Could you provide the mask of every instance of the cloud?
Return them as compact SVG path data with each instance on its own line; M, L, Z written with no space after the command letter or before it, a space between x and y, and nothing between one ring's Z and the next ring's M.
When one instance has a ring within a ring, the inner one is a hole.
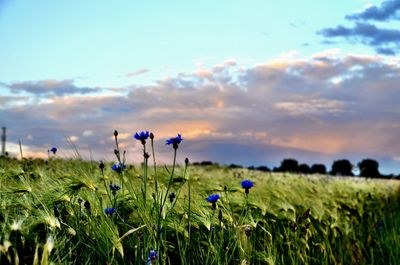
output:
M348 27L340 25L333 28L324 28L316 33L319 34L326 38L323 43L328 44L332 44L331 38L341 37L353 44L361 44L373 47L378 54L390 56L396 55L397 52L400 48L399 39L400 41L400 30L397 29L383 28L370 23L370 21L389 21L395 19L399 19L398 12L400 8L400 0L388 0L383 2L379 7L375 6L370 6L361 12L345 16L345 18L349 20L354 20L357 22L352 26Z
M335 28L326 28L318 33L327 38L342 37L351 41L358 42L374 47L377 52L381 54L390 55L394 55L396 50L400 48L399 44L400 38L400 30L394 29L383 29L379 28L374 25L367 23L361 23L357 22L354 27L350 27L338 26Z
M0 96L0 108L6 108L12 105L16 105L21 104L29 100L29 97L25 96Z
M75 94L85 94L99 92L102 90L100 88L78 87L74 85L74 80L61 80L61 81L49 79L50 80L30 81L20 82L9 84L2 84L7 87L14 93L27 92L31 94L38 95L52 95L61 96Z
M361 12L350 15L347 15L346 18L350 20L369 20L384 21L392 19L399 19L398 12L400 9L400 1L398 0L385 0L387 1L383 1L379 7L373 5L369 6Z
M396 44L400 39L400 31L398 30L379 29L374 25L366 23L356 23L355 28L348 28L341 26L334 28L330 28L322 30L321 33L324 37L335 37L356 38L360 38L360 40L365 42L370 45L375 46L386 44Z
M384 60L377 56L353 55L342 56L338 50L331 50L306 58L292 56L275 59L236 71L236 64L222 63L220 68L203 69L202 72L184 73L172 78L168 78L147 86L128 86L125 94L57 96L47 97L44 102L13 105L0 109L1 123L9 128L10 141L15 143L28 134L32 136L28 143L31 151L42 152L55 144L64 150L71 149L65 137L70 137L82 155L89 157L89 149L94 153L94 159L113 160L114 139L112 134L116 128L120 133L120 145L127 149L129 162L138 162L142 159L140 153L141 145L131 137L136 131L147 130L154 132L156 137L157 159L166 163L170 162L171 147L165 145L165 139L181 133L185 139L179 151L179 162L188 157L192 160L214 160L218 162L275 165L284 157L294 157L305 162L328 162L338 158L381 157L399 157L400 144L398 138L400 131L399 115L400 105L399 99L400 68L398 59ZM221 67L228 67L230 71L221 71Z
M125 76L128 77L132 77L144 74L150 71L149 69L140 69L134 72L127 73Z

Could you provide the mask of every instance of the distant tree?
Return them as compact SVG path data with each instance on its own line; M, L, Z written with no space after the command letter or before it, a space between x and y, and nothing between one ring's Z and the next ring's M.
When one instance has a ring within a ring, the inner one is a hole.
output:
M270 168L269 168L266 166L260 166L256 168L256 170L264 172L270 172L271 171Z
M246 168L249 170L255 170L255 167L254 166L250 166Z
M343 160L337 160L333 162L332 167L330 174L332 175L349 176L353 176L352 169L353 167L350 161L346 159L341 159Z
M323 164L314 164L311 166L310 173L313 174L326 174L327 172L326 166Z
M305 174L309 174L310 173L310 169L309 165L308 165L304 163L299 165L298 166L297 172Z
M290 159L284 159L281 163L280 168L279 166L278 171L283 172L298 172L298 161L294 159L288 158Z
M243 168L243 166L235 164L233 164L233 163L229 165L228 168L235 169L239 168Z
M213 165L213 162L211 161L202 161L200 164L200 165L205 166Z
M358 163L358 165L360 172L360 176L372 178L377 178L382 177L379 171L379 164L376 160L370 159L363 159L362 161Z

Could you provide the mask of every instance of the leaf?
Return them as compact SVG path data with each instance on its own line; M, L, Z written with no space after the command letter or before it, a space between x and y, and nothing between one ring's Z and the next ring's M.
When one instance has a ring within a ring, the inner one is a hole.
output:
M114 255L115 249L117 249L119 253L120 253L122 257L124 257L123 248L122 243L121 243L124 238L138 231L146 226L147 225L142 225L142 226L132 229L131 229L124 234L123 236L118 239L117 240L114 245L112 249Z

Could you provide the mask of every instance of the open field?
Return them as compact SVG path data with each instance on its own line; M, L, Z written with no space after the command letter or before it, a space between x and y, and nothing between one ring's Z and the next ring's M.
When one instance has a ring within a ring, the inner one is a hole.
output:
M191 166L161 167L130 165L120 171L111 169L112 164L105 164L102 170L98 163L73 160L51 159L47 162L40 160L17 160L3 157L0 161L0 264L7 264L189 264L397 264L400 259L400 182L393 180L370 180L321 176L305 176L262 172L214 166ZM254 184L247 195L241 185L243 179L251 180ZM214 203L205 200L212 194L217 194L221 197Z

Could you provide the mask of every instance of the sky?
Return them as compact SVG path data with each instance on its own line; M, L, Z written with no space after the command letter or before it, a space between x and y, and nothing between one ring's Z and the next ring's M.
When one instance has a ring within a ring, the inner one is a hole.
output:
M186 156L192 161L210 160L224 164L279 166L283 158L295 158L301 163L325 163L329 169L334 160L345 158L356 164L364 158L377 159L382 173L400 173L400 100L400 67L397 55L400 51L400 0L368 1L361 0L247 1L101 1L0 0L0 126L6 126L8 134L7 148L12 155L18 156L18 140L22 142L23 151L26 156L47 157L47 150L56 145L62 158L74 157L75 149L85 158L113 162L114 130L118 130L121 147L126 150L129 163L141 162L141 144L131 136L137 131L148 130L155 134L157 158L161 163L172 163L172 148L165 145L165 140L180 133L184 139L178 153L178 160L182 163Z

